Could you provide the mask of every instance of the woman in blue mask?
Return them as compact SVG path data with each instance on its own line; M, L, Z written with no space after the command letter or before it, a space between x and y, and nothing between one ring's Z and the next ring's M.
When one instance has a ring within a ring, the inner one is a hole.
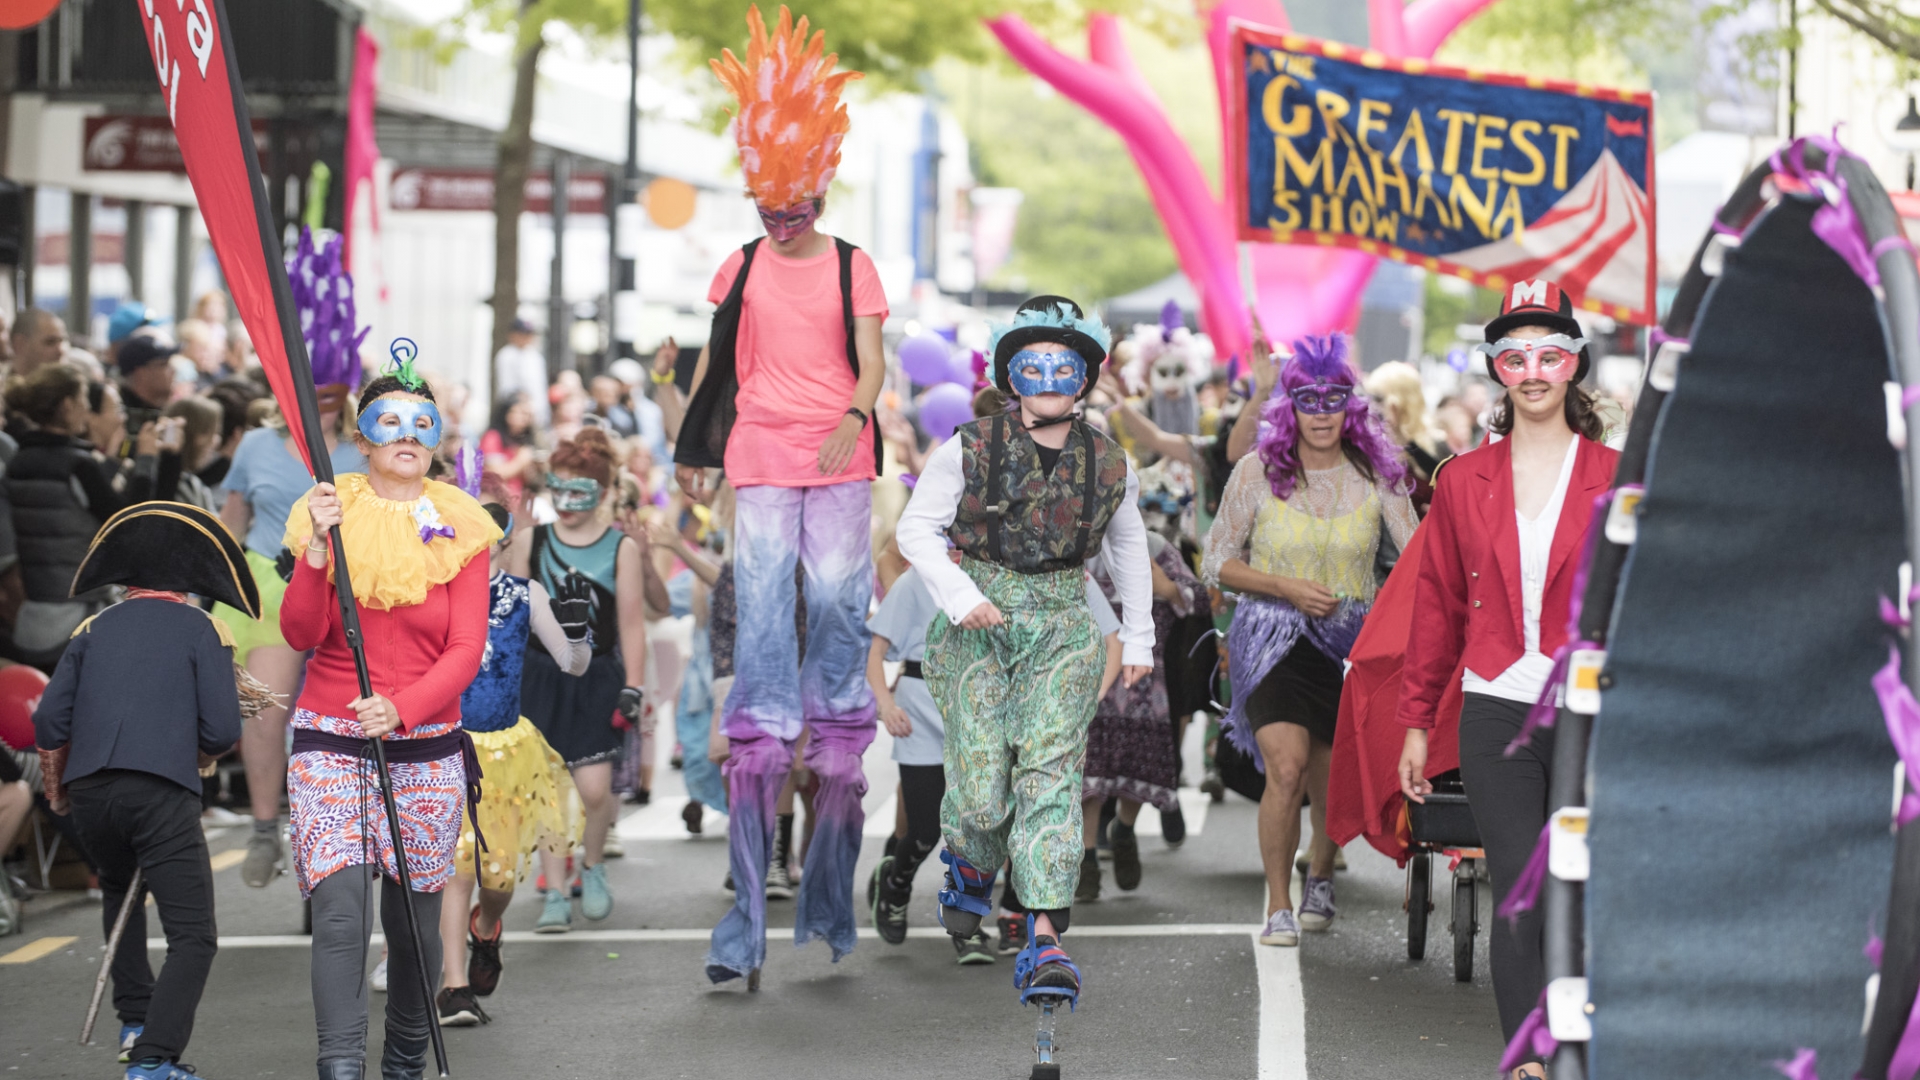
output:
M612 787L614 763L622 751L622 733L611 724L616 711L637 729L641 721L646 657L643 548L638 540L612 527L611 514L603 511L617 494L615 451L605 431L589 426L553 450L545 483L559 517L556 523L534 527L530 543L509 548L511 574L536 580L552 595L573 595L584 578L591 597L589 640L592 658L584 675L569 675L538 640L529 643L522 683L522 711L568 764L586 816L579 881L582 914L590 920L604 920L613 908L603 860L618 806ZM570 885L561 856L542 852L542 871L548 886L536 933L563 933L571 928Z
M1076 411L1110 345L1109 331L1065 297L1043 296L1023 303L1011 326L998 328L993 346L995 383L1014 403L1007 413L965 423L930 456L896 530L897 542L942 609L927 632L924 679L946 722L945 765L948 786L941 809L948 886L940 894L942 924L955 938L970 938L993 909L989 898L997 868L1010 859L1013 891L1030 915L1028 942L1015 963L1022 1000L1077 1000L1081 974L1061 946L1082 863L1081 787L1088 728L1100 694L1106 650L1087 608L1084 563L1102 554L1122 605L1123 679L1129 687L1152 670L1151 582L1145 529L1137 508L1138 480L1118 444L1086 423ZM948 556L949 538L963 556L958 566Z

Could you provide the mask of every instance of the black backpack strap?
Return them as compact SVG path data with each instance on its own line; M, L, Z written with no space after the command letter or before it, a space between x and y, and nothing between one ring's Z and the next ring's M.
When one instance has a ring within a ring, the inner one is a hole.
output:
M731 307L737 309L743 302L744 287L758 248L764 238L755 238L742 247L743 260L739 271L730 287L728 295L724 298L721 307Z
M985 512L991 519L989 530L989 552L994 563L1003 565L1002 532L1009 504L1002 496L1002 470L1004 447L1007 437L1007 417L997 414L992 420Z
M847 356L857 383L860 375L860 364L856 344L852 294L853 289L852 278L853 254L858 248L843 239L834 237L838 256L839 281L842 301L843 324L846 342ZM873 438L876 476L884 472L883 449L881 436L876 422L868 418Z
M1075 425L1082 439L1085 471L1081 494L1081 508L1074 562L1084 563L1089 545L1094 513L1098 460L1095 441L1091 426L1083 421L1076 421Z

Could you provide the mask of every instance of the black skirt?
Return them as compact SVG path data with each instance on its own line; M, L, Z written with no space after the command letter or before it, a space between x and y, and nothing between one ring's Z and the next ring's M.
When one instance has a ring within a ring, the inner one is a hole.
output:
M1343 664L1329 658L1303 635L1291 649L1267 674L1248 696L1245 713L1253 730L1278 722L1297 724L1306 729L1314 740L1331 745L1334 739L1343 679Z
M617 654L609 653L593 657L585 674L577 677L564 674L553 659L544 649L530 646L525 657L521 710L570 768L618 757L623 745L622 733L611 724L621 691L626 684L624 664Z

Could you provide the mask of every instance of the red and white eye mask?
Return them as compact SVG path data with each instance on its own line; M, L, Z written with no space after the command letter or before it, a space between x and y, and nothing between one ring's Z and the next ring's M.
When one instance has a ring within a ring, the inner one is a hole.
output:
M1576 338L1557 333L1536 339L1503 338L1497 341L1474 346L1474 350L1490 357L1494 372L1505 386L1514 387L1533 379L1557 384L1570 380L1579 369L1579 352L1590 342L1584 337Z

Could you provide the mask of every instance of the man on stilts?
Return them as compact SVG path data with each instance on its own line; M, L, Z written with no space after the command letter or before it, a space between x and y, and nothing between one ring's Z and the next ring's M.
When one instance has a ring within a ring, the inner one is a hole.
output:
M1023 303L1011 326L997 328L993 349L995 382L1015 403L1008 413L963 424L928 460L896 532L899 545L943 609L928 632L924 676L946 722L945 766L949 784L941 809L948 885L940 894L942 924L955 937L971 936L992 910L991 887L1001 862L1010 860L1014 891L1031 916L1028 944L1016 960L1015 983L1024 1001L1076 1003L1082 976L1062 947L1082 856L1081 786L1087 734L1101 687L1105 651L1087 608L1083 563L1102 552L1122 602L1123 679L1131 686L1152 668L1151 584L1146 533L1136 505L1138 481L1120 446L1085 422L1074 407L1089 392L1110 343L1109 330L1066 298L1045 295ZM948 558L949 539L964 555L957 567Z
M738 616L735 683L724 705L720 731L727 741L731 860L737 903L714 930L706 972L715 983L747 975L753 988L765 956L765 881L776 830L776 803L805 731L804 765L818 783L813 806L818 818L796 901L796 945L824 937L836 961L856 944L852 876L862 834L863 753L874 736L877 711L863 674L870 637L865 624L872 592L871 491L880 447L870 418L885 375L880 329L888 308L877 274L866 254L815 229L849 123L839 92L857 73L832 74L838 55L823 53L824 36L782 8L771 36L755 6L747 14L751 38L744 63L729 50L712 67L740 103L733 126L747 183L768 234L730 257L713 280L714 332L701 358L675 454L679 484L701 499L710 467L722 467L736 492L735 564ZM807 646L802 663L795 635L796 563L804 570Z

